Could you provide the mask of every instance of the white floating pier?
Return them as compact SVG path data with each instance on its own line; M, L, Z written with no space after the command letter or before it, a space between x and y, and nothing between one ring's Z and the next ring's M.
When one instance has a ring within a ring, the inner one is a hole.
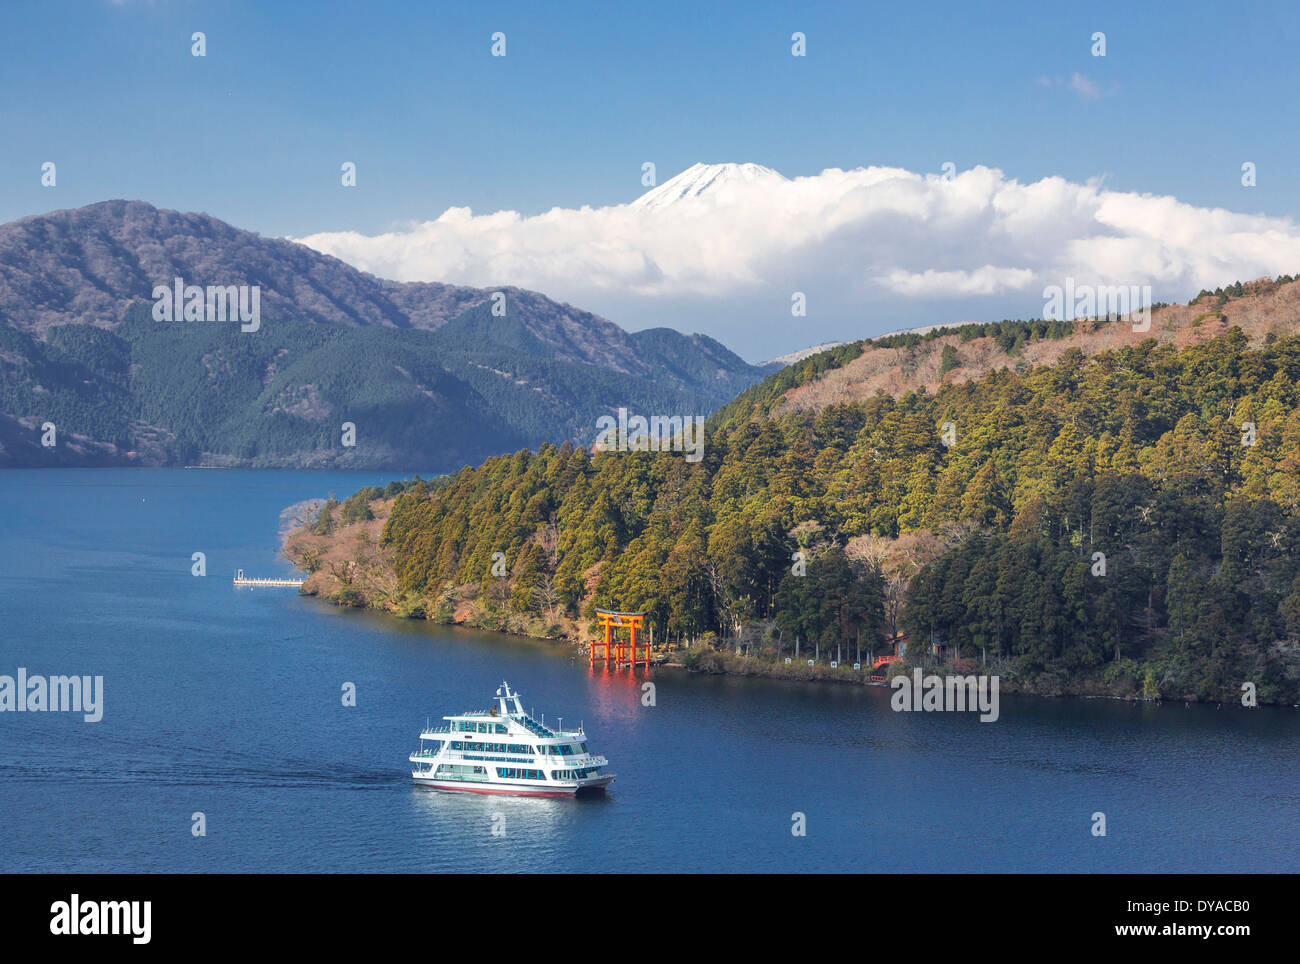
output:
M232 582L236 586L294 587L300 587L305 583L305 579L253 577L247 576L243 569L238 569Z

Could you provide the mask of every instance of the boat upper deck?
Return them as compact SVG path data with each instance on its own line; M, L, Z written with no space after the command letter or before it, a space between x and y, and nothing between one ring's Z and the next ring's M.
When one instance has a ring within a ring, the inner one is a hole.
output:
M442 717L450 723L444 726L428 727L422 732L429 734L442 734L462 732L469 733L508 733L510 729L509 724L514 723L536 737L546 740L578 739L586 736L584 729L566 730L549 727L528 716L517 717L513 716L504 717L485 714L460 714Z
M442 717L449 725L436 727L427 727L421 734L422 739L437 738L438 734L461 733L508 734L512 724L539 739L560 741L586 739L584 727L572 730L548 727L524 711L517 693L511 693L505 682L498 691L498 705L486 710L473 710Z

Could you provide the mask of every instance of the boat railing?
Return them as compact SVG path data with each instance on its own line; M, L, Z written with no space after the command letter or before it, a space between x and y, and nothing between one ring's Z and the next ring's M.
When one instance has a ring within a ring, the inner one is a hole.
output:
M525 715L513 717L515 720L535 735L544 738L554 738L556 733L536 721Z
M496 762L516 764L538 765L538 759L530 754L501 755L492 751L467 751L447 750L444 759L451 761L490 762Z

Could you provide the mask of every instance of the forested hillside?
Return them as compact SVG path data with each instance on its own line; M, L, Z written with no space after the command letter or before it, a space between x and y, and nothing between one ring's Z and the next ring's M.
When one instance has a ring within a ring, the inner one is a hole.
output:
M1183 347L1147 340L1087 357L1075 346L1049 366L1001 366L976 379L809 409L788 405L789 394L876 348L859 342L806 359L751 390L711 420L704 461L693 465L670 453L598 453L548 446L468 467L434 489L419 484L386 503L379 557L393 577L387 587L319 571L308 585L354 602L445 619L468 584L479 587L477 604L507 622L587 615L595 605L650 611L658 639L711 640L773 662L792 652L796 635L805 647L857 643L878 650L894 632L909 632L912 660L976 661L1028 690L1239 700L1242 682L1256 683L1261 700L1298 702L1300 680L1300 337L1267 335L1255 347L1240 329ZM493 552L505 553L510 578L492 580ZM353 499L353 514L363 509L376 490Z
M384 281L291 241L263 238L202 214L160 210L142 202L111 201L0 225L0 466L189 464L450 470L513 449L569 439L590 445L598 418L625 406L648 412L709 414L763 375L711 338L660 328L632 333L590 313L511 286L492 291L449 285ZM150 315L154 285L170 286L177 277L188 283L258 286L261 319L256 332L232 324L155 322ZM44 424L57 426L57 445L41 445ZM355 445L344 444L343 422L355 425Z

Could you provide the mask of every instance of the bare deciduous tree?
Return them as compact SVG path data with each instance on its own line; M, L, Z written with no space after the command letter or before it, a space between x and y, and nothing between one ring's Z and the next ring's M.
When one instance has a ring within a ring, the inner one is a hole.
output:
M538 608L552 621L556 620L560 606L560 598L559 593L555 586L553 576L544 574L532 591L533 599Z

